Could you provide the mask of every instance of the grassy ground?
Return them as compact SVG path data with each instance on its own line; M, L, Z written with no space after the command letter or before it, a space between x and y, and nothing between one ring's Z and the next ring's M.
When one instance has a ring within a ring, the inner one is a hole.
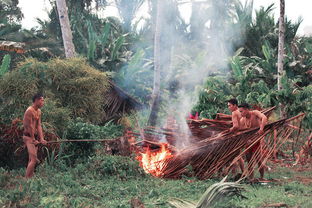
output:
M24 169L15 170L11 171L0 169L0 207L100 207L115 208L130 207L130 200L133 198L138 198L144 203L145 207L156 208L165 208L171 206L166 202L172 197L176 197L189 200L196 201L200 198L201 194L212 184L219 181L221 179L214 179L203 181L188 178L184 178L180 180L167 180L154 178L145 175L133 166L125 167L123 159L110 156L105 158L93 157L73 167L69 168L63 164L52 164L44 163L37 168L36 176L30 180L26 180L22 177L24 174ZM222 204L217 205L217 207L259 207L266 204L282 202L292 207L298 206L303 207L312 207L312 170L311 165L300 169L296 169L274 165L274 169L270 172L266 174L266 178L273 179L274 182L255 184L253 185L243 182L246 189L243 194L248 199L232 198L228 200L223 200ZM123 165L119 166L121 162Z

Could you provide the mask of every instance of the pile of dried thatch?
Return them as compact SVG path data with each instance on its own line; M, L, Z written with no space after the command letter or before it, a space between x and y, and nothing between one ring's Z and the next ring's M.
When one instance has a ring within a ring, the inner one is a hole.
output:
M41 62L34 59L28 59L18 64L17 68L1 77L0 88L0 112L3 119L11 120L18 117L22 118L24 111L31 103L31 99L34 94L38 92L43 92L48 98L46 105L51 107L48 111L55 112L62 108L66 108L69 112L70 116L75 117L80 117L93 123L103 123L114 118L120 118L121 115L130 111L140 104L110 81L108 75L90 66L85 59L79 58L72 59L52 59L47 62ZM66 120L64 118L59 120Z
M26 149L22 139L23 132L22 121L16 118L10 125L0 124L0 159L1 157L0 163L0 167L5 167L14 168L25 167L28 161L27 153L27 149ZM51 151L53 150L57 151L59 148L59 144L55 143L54 144L50 144L45 148L38 148L38 158L41 162L48 155L46 149ZM48 141L53 141L59 139L54 133L45 132L45 139Z
M189 125L193 128L192 132L198 132L197 135L205 135L201 131L215 130L220 132L205 139L199 138L198 140L193 134L191 145L177 151L174 146L168 146L172 151L174 156L166 159L159 168L158 172L162 173L159 177L168 178L178 178L183 174L190 175L190 168L192 175L202 179L210 178L220 170L225 167L229 167L237 161L241 157L255 144L261 141L264 145L255 152L242 176L249 176L257 167L257 161L262 161L261 167L265 165L266 161L271 157L274 152L278 150L281 146L298 128L294 128L297 124L303 118L304 114L288 119L284 119L265 125L264 134L260 135L257 134L258 128L241 131L233 134L228 131L228 128L231 127L230 121L207 120L201 121L190 121ZM141 142L144 146L148 145L155 149L160 146L157 142L163 136L175 138L177 141L181 135L177 132L171 131L167 129L160 129L156 130L152 128L147 128L138 135L145 139ZM194 127L194 124L204 123L207 128ZM272 112L273 108L263 111L268 115ZM139 146L138 151L142 151Z

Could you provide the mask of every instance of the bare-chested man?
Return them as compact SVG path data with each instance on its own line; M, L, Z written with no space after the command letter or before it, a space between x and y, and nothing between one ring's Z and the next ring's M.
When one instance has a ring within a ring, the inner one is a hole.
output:
M235 98L228 100L228 104L227 102L228 108L231 112L231 117L233 125L230 129L231 132L233 132L240 129L240 120L242 117L240 112L239 111L238 106L238 102ZM238 158L240 159L237 161L240 168L243 174L244 168L244 162L242 158ZM237 164L235 164L233 168L234 168L234 173L237 165Z
M23 120L24 131L23 134L23 140L26 146L28 151L29 161L27 166L25 178L31 178L34 174L34 172L35 166L38 160L37 155L37 145L41 143L42 144L46 145L47 143L44 139L41 124L41 112L40 108L44 106L44 100L43 95L38 93L33 96L33 103L30 107L29 106L25 112Z
M249 104L245 103L238 106L240 112L242 117L239 124L240 125L240 129L247 129L251 128L260 127L259 131L257 133L261 135L262 134L264 133L264 127L267 123L267 118L264 114L257 110L250 110ZM246 158L248 163L249 163L255 152L261 148L262 143L263 142L259 141L250 148L246 153ZM264 171L265 169L263 164L262 166L262 161L258 160L257 162L259 167L259 171L261 179L264 177ZM253 179L254 175L253 171L252 170L250 177L251 181ZM260 157L261 159L261 154Z

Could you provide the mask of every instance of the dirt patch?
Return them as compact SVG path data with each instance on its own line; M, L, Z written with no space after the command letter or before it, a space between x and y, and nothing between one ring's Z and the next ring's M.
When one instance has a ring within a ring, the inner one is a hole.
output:
M300 182L305 185L309 185L312 184L312 177L303 177L299 176L301 177L296 177L295 180Z

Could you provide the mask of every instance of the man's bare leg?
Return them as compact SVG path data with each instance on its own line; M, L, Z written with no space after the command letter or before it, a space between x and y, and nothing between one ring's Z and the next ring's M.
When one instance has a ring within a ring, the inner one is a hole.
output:
M230 170L231 168L232 175L235 175L237 171L237 167L238 165L236 161L231 167Z
M264 175L266 166L264 164L261 168L262 162L260 161L258 161L258 164L260 176L260 180L263 180L264 179Z
M29 137L24 136L23 138L26 145L28 151L29 161L27 167L25 176L26 178L30 178L33 177L36 164L38 160L37 157L37 148L31 138Z
M241 173L245 172L244 171L244 161L242 157L240 157L240 159L238 161L239 166L241 170Z
M250 169L249 166L249 165L253 155L253 154L251 151L246 153L247 167L250 174L249 176L249 180L252 181L254 178L254 172L251 167Z

